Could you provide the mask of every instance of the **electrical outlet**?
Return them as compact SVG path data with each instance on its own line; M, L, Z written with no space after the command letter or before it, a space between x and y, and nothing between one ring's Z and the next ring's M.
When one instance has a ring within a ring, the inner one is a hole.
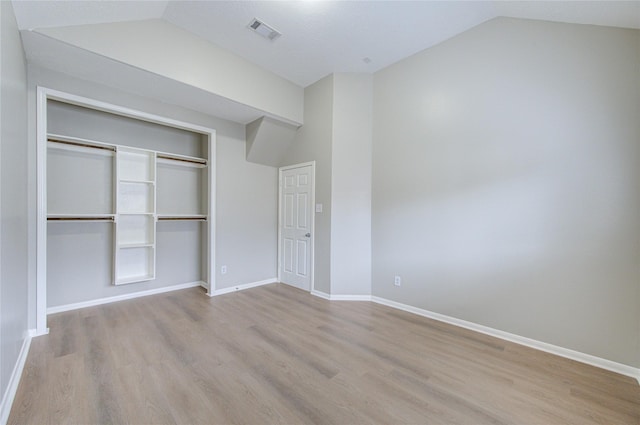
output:
M228 266L224 265L222 266L221 267L221 274L223 275L227 273L227 267Z
M395 276L394 279L394 285L397 286L401 286L401 277L399 276Z

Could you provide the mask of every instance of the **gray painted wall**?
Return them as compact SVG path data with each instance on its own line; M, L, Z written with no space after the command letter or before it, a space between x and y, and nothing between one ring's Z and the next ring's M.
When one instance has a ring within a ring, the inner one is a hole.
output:
M218 277L217 285L218 289L277 277L277 208L278 168L247 162L245 158L244 126L239 126L236 139L218 137L217 154L217 232L217 253L218 275L222 265L227 265L228 273Z
M332 156L331 231L331 295L371 295L371 189L372 109L373 77L369 74L336 73L334 79Z
M291 147L284 155L282 166L312 161L316 161L315 187L316 203L323 204L323 213L316 213L315 220L315 280L314 285L316 290L327 293L331 292L330 280L331 266L330 262L331 254L331 212L332 208L331 195L331 166L332 156L331 151L333 120L333 74L307 87L304 93L304 107L305 123L298 131Z
M30 290L35 292L36 155L35 148L35 90L38 85L82 96L216 129L217 134L216 163L217 192L216 196L217 214L216 256L217 266L217 289L273 278L277 275L276 267L277 213L277 172L275 168L245 162L244 126L183 108L155 101L108 87L81 80L38 67L29 67L29 223L30 277L29 284ZM199 233L192 224L170 224L162 223L159 227L158 241L159 245L157 264L159 272L165 270L166 281L161 285L184 283L196 275L192 254L197 251L197 242L191 238L189 243L184 241L185 235ZM70 236L56 223L57 238L70 249L67 254L73 253L71 241L75 238L92 241L99 257L105 259L97 269L107 271L104 261L110 261L108 245L112 243L103 228L102 236L90 235L91 230ZM101 290L90 297L104 297L132 291L150 289L153 283L141 283L116 287L112 285L106 286L107 280L99 282ZM182 255L175 257L170 254L161 257L160 246L169 246L179 238L186 248ZM190 276L176 276L176 267L170 267L168 261L192 264L184 271ZM31 320L35 320L35 297L29 296ZM227 275L220 275L220 265L228 265ZM54 300L53 295L49 293L49 299ZM80 280L73 285L82 285ZM85 292L83 297L90 295Z
M298 129L295 140L286 154L282 165L289 165L316 160L316 203L323 203L323 213L316 213L315 242L315 289L331 295L367 295L371 293L371 181L372 75L337 73L323 79L305 89L305 124Z
M26 335L27 327L27 193L27 92L26 63L11 2L1 1L0 6L0 166L0 340L0 396L4 396Z
M291 125L287 123L265 116L264 116L246 125L246 159L250 162L278 167L282 161L282 157L289 149L295 137L298 126Z
M640 131L640 31L500 18L489 22L374 74L373 174L373 294L382 297L637 367L640 363ZM402 275L402 287L393 287L393 275Z
M195 133L157 124L120 116L56 101L48 101L48 132L53 133L139 148L199 157L206 157L202 135Z

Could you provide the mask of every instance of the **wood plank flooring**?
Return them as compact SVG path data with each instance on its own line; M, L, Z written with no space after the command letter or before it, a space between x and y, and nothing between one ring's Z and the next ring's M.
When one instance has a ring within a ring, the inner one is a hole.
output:
M8 424L365 424L640 424L640 387L635 380L583 364L369 302L345 302L327 301L279 283L212 298L205 297L200 287L49 316L50 335L34 338Z

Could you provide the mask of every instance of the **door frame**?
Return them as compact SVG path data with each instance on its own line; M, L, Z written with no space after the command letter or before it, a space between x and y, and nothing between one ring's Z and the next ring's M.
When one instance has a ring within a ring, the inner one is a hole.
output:
M314 292L315 288L314 284L315 280L315 213L315 172L316 166L315 161L301 163L278 168L278 224L277 271L277 277L279 282L281 282L282 238L282 175L284 171L311 166L311 218L310 262L309 266L310 274L310 293Z

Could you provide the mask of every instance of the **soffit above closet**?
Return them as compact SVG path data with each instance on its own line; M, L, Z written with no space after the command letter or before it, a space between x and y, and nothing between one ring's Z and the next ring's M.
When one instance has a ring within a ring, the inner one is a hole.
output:
M90 81L166 103L179 106L213 116L243 124L253 121L265 115L265 112L197 88L179 81L154 74L59 41L31 31L21 31L22 40L30 65L44 68L75 77L82 80Z

